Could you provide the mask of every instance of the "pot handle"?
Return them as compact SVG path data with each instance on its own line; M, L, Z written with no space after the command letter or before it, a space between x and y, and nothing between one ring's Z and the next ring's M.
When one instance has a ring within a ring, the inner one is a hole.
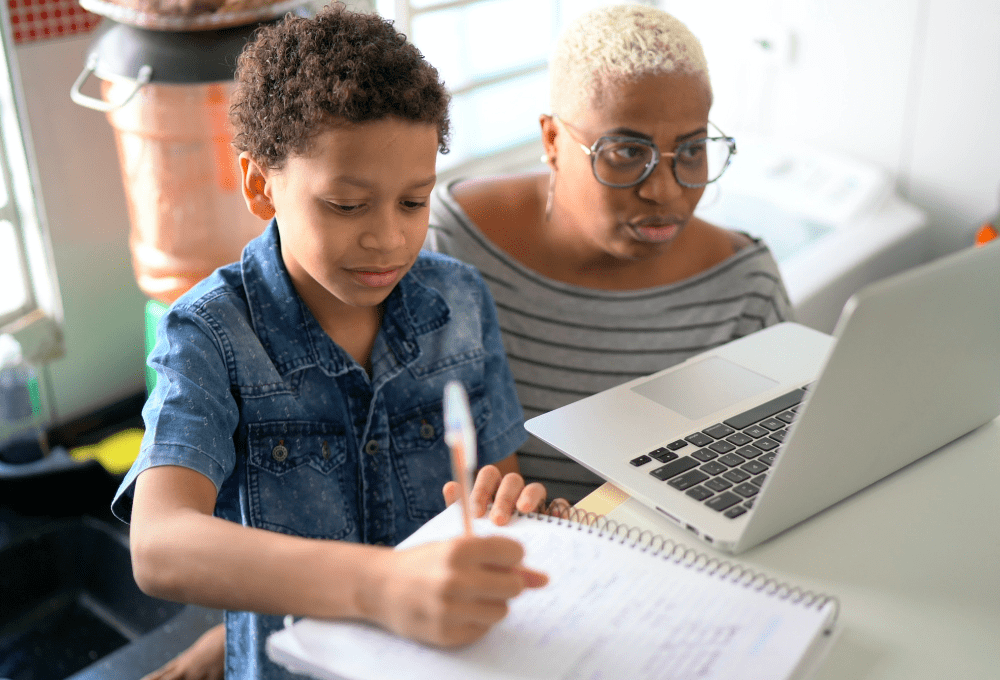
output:
M87 108L106 113L116 110L126 105L138 92L144 86L149 83L152 75L152 67L148 64L141 67L138 72L133 89L119 102L110 102L83 94L80 89L96 67L96 58L91 58L72 86L70 94L72 101Z

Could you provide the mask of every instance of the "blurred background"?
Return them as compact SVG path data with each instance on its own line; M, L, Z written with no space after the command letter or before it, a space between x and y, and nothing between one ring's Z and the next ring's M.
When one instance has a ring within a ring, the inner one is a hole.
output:
M792 222L785 260L792 276L795 242L810 243L847 220L866 225L844 237L845 241L879 240L880 221L860 218L894 195L906 206L894 248L913 243L904 265L970 245L979 226L997 213L1000 182L1000 39L1000 6L993 0L666 0L656 3L685 22L704 43L715 93L712 121L737 140L740 152L717 191L784 198L781 215L798 215ZM149 295L137 285L129 243L130 217L113 128L105 114L77 105L69 97L104 19L71 0L7 0L5 53L4 150L8 161L1 198L9 210L0 219L0 328L19 337L37 375L36 415L55 443L69 445L104 420L135 416L145 396L144 335ZM538 114L548 111L546 57L559 28L576 14L604 2L584 0L381 0L348 4L390 16L439 69L454 95L452 153L440 158L441 178L539 167ZM771 159L767 152L788 147L791 155L783 157L786 187L754 185ZM703 210L724 221L728 207L708 193ZM825 180L842 188L823 195L809 184Z

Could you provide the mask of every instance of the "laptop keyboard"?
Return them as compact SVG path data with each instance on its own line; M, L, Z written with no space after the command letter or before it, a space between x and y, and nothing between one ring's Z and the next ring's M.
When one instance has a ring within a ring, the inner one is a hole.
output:
M658 463L648 474L732 519L746 513L763 483L789 425L794 420L798 406L804 397L806 388L799 388L718 423L631 460L632 466L643 467L651 463ZM678 452L689 447L698 448L683 456Z

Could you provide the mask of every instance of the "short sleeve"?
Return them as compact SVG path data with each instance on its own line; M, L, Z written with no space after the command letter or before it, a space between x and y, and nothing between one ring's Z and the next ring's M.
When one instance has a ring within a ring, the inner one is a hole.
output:
M233 436L239 421L239 410L230 390L230 376L223 348L225 344L205 318L184 307L169 309L158 326L156 343L146 362L156 372L156 384L143 409L145 432L138 457L123 480L112 501L112 512L125 522L130 519L135 480L142 471L155 466L176 465L192 469L208 477L218 489L235 468L235 449Z

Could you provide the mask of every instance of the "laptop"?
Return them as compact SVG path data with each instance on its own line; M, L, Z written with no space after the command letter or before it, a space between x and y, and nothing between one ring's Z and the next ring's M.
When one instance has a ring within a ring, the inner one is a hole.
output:
M986 423L1000 414L1000 243L963 250L866 286L847 301L832 336L793 322L781 323L705 352L671 368L626 383L528 420L525 429L719 550L735 554L751 548Z

